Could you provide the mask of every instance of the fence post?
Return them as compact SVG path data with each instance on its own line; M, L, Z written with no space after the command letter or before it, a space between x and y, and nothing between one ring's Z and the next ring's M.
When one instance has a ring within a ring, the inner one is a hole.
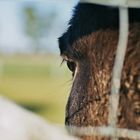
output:
M119 36L119 40L117 49L116 54L115 61L113 69L112 81L111 86L111 93L109 101L109 115L108 122L110 126L114 128L114 138L111 139L113 140L117 140L116 136L115 136L117 129L116 125L117 121L117 118L118 114L117 114L119 102L119 98L120 86L122 71L124 62L125 54L127 46L128 38L129 25L128 18L128 8L126 7L120 7L119 10L120 16L120 21Z

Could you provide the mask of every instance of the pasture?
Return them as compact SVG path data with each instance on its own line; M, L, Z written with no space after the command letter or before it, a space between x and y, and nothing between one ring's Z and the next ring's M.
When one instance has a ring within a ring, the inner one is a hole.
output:
M67 99L71 85L72 81L71 80L71 75L69 71L67 69L65 65L65 64L61 66L60 67L62 59L58 56L52 55L11 55L7 56L0 56L0 94L9 98L13 100L18 104L30 110L39 114L47 119L52 122L57 123L64 123L65 106L67 101Z

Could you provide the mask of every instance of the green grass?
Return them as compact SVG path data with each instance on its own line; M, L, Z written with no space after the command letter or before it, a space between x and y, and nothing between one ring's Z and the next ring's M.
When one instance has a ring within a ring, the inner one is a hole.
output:
M13 100L20 105L39 114L49 120L55 123L63 123L64 121L65 107L71 85L71 75L69 71L67 70L65 65L60 67L61 61L60 57L58 55L57 57L52 55L40 56L34 56L36 55L29 56L21 55L17 55L15 56L1 56L0 59L0 94L9 98Z

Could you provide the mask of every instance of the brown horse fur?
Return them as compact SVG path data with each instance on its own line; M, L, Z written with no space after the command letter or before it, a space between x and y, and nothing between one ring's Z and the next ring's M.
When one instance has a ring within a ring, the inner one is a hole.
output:
M66 108L66 125L70 126L70 125L79 127L86 126L108 126L108 115L109 97L111 89L111 83L112 73L118 40L118 29L108 29L100 29L87 35L84 35L73 42L71 46L67 47L65 51L61 52L62 57L72 64L75 63L76 73L73 69L74 79L73 84ZM140 23L131 23L129 30L129 36L127 49L122 74L120 94L120 98L118 112L118 120L117 127L122 128L134 129L135 130L140 130ZM81 136L82 140L107 140L111 138Z

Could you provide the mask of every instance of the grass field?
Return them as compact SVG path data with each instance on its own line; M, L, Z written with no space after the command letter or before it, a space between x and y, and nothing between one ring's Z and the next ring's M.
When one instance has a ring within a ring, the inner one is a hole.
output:
M67 69L65 65L65 64L60 67L61 61L62 61L60 57L59 56L49 55L15 55L13 56L0 56L0 94L9 98L13 100L20 105L26 108L39 114L47 119L52 122L57 123L63 123L64 121L65 106L66 104L70 88L71 88L71 74Z

